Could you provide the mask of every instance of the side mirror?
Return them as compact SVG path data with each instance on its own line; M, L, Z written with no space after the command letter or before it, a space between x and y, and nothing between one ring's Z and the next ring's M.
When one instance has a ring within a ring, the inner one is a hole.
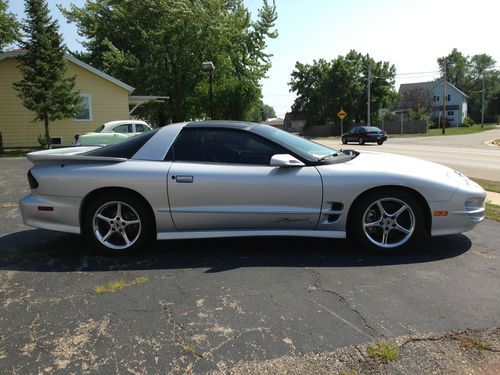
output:
M271 166L282 167L299 167L304 166L306 165L296 158L288 154L277 154L272 156L270 163Z

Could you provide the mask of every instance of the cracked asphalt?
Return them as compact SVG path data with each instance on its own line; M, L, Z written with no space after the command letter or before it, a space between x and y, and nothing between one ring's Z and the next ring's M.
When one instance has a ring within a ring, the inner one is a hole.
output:
M345 240L294 238L262 238L165 241L156 243L139 255L122 257L103 256L88 247L78 236L33 229L22 224L16 201L29 191L25 175L30 165L25 159L0 159L0 373L12 374L75 373L168 373L174 374L218 371L223 373L246 363L265 363L282 358L295 358L331 352L350 345L362 345L375 340L453 331L493 329L500 323L499 222L485 221L473 231L464 234L433 239L429 244L404 255L381 256L368 253ZM96 293L97 286L108 286L108 292Z

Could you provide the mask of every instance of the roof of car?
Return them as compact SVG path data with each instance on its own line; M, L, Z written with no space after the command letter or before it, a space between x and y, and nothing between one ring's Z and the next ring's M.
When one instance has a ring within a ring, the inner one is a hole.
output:
M140 120L119 120L115 121L111 121L104 124L106 127L113 126L121 124L128 124L132 123L141 124L148 124L144 121Z
M185 124L184 128L204 128L202 127L211 128L222 128L229 129L248 130L256 126L260 126L261 124L252 123L248 122L234 121L197 121L193 122L189 122Z

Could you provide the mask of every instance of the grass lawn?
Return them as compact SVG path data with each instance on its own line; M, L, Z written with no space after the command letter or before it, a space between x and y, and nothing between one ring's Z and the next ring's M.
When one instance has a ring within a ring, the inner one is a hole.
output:
M445 135L460 135L471 134L489 130L497 128L493 125L485 125L482 129L480 125L468 127L454 127L446 128ZM395 137L406 137L429 136L437 136L442 135L442 129L428 129L428 132L425 134L405 134L401 135L399 134L391 134L388 136L392 138Z
M476 178L469 178L474 181L484 188L485 190L493 192L500 193L500 182L498 181L494 181Z
M30 148L26 149L12 149L4 150L4 152L2 153L0 153L0 157L15 157L26 156L27 153L35 151L36 151L40 150L36 148Z
M500 206L488 203L486 203L486 218L492 220L499 222L500 222Z

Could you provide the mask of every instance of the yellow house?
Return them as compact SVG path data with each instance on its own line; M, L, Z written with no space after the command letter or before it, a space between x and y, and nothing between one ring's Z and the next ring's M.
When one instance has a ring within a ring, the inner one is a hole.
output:
M103 123L115 120L124 120L129 119L129 104L139 104L159 97L131 97L134 88L83 62L70 55L66 55L69 76L76 76L75 90L80 92L84 109L75 119L68 119L52 122L51 121L49 131L54 144L71 145L74 141L74 135L86 133L94 130ZM44 127L42 122L33 122L34 114L23 106L17 92L13 87L13 83L21 79L21 75L16 57L21 52L17 50L0 54L0 130L2 134L4 147L35 147L39 145L37 140L38 136L44 134Z

